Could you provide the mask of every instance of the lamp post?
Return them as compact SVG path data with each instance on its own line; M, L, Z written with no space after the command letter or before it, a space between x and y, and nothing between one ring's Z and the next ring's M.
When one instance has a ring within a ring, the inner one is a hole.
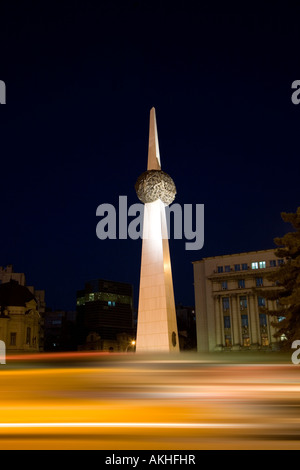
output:
M131 347L135 346L136 345L136 341L135 340L131 340L126 349L126 354L128 352L128 348Z

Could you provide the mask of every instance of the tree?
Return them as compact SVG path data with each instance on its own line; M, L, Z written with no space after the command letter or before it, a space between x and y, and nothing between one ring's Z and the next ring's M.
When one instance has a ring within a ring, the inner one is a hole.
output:
M278 247L275 252L275 256L286 261L266 277L276 286L265 293L265 298L277 301L277 310L266 310L266 314L277 317L277 321L271 324L277 329L275 337L283 339L281 343L282 349L290 348L294 340L300 340L300 206L295 213L281 213L282 220L293 225L294 231L287 233L282 237L275 238L274 241Z

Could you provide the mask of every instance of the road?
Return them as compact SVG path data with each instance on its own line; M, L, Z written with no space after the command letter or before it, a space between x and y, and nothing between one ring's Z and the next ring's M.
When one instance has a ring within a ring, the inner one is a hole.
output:
M0 449L135 449L164 450L229 449L300 449L300 367L289 363L286 359L265 363L257 358L238 363L225 362L221 359L194 355L144 357L132 354L69 354L14 357L8 358L7 365L0 365Z

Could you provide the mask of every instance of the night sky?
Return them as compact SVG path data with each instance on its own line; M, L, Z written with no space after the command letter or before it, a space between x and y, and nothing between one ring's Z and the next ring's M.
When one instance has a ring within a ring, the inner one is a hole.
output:
M15 272L26 272L27 283L46 290L46 305L53 308L75 309L76 290L83 288L85 280L100 278L133 283L137 305L141 248L141 240L99 240L96 236L96 210L99 204L110 203L118 207L118 195L127 195L129 205L138 202L134 188L135 180L147 167L149 112L153 105L156 109L162 168L174 178L178 192L176 203L205 204L205 245L201 251L185 251L185 240L171 240L170 244L176 302L192 305L194 301L192 261L209 256L273 248L273 239L290 228L280 218L281 211L295 211L299 203L299 164L300 107L291 102L291 83L300 78L299 62L300 38L299 15L297 9L282 11L281 2L274 2L266 10L222 11L216 7L208 9L200 2L85 1L1 2L0 21L1 56L0 79L7 83L7 104L0 109L1 194L0 201L1 225L0 265L13 264Z

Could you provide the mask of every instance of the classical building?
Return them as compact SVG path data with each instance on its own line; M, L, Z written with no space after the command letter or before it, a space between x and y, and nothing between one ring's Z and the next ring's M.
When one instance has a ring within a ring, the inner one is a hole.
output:
M0 285L0 340L4 341L7 352L39 352L39 344L40 316L38 311L37 302L34 296L28 288L20 285L16 280L11 281Z
M12 280L17 281L20 286L26 286L33 295L37 303L37 309L40 315L40 320L39 343L40 351L44 351L44 316L46 307L45 300L45 290L38 290L33 287L35 286L30 286L26 285L26 278L24 273L18 273L14 272L12 264L5 267L0 266L0 284L8 283Z
M133 325L133 288L131 284L124 283L120 282L99 279L86 282L84 289L77 292L77 340L80 350L125 351L131 340L135 339L135 331Z
M0 284L11 282L9 281L14 280L16 281L21 285L25 286L26 282L25 274L23 273L16 273L13 271L13 267L12 265L8 265L5 267L0 266Z
M277 320L263 313L264 307L274 310L276 309L276 301L267 300L264 296L264 291L276 288L274 284L266 279L267 274L277 269L284 261L275 257L274 250L265 250L214 257L205 258L193 263L197 333L197 345L198 351L210 351L252 349L277 349L278 340L274 338L275 329L270 323Z

